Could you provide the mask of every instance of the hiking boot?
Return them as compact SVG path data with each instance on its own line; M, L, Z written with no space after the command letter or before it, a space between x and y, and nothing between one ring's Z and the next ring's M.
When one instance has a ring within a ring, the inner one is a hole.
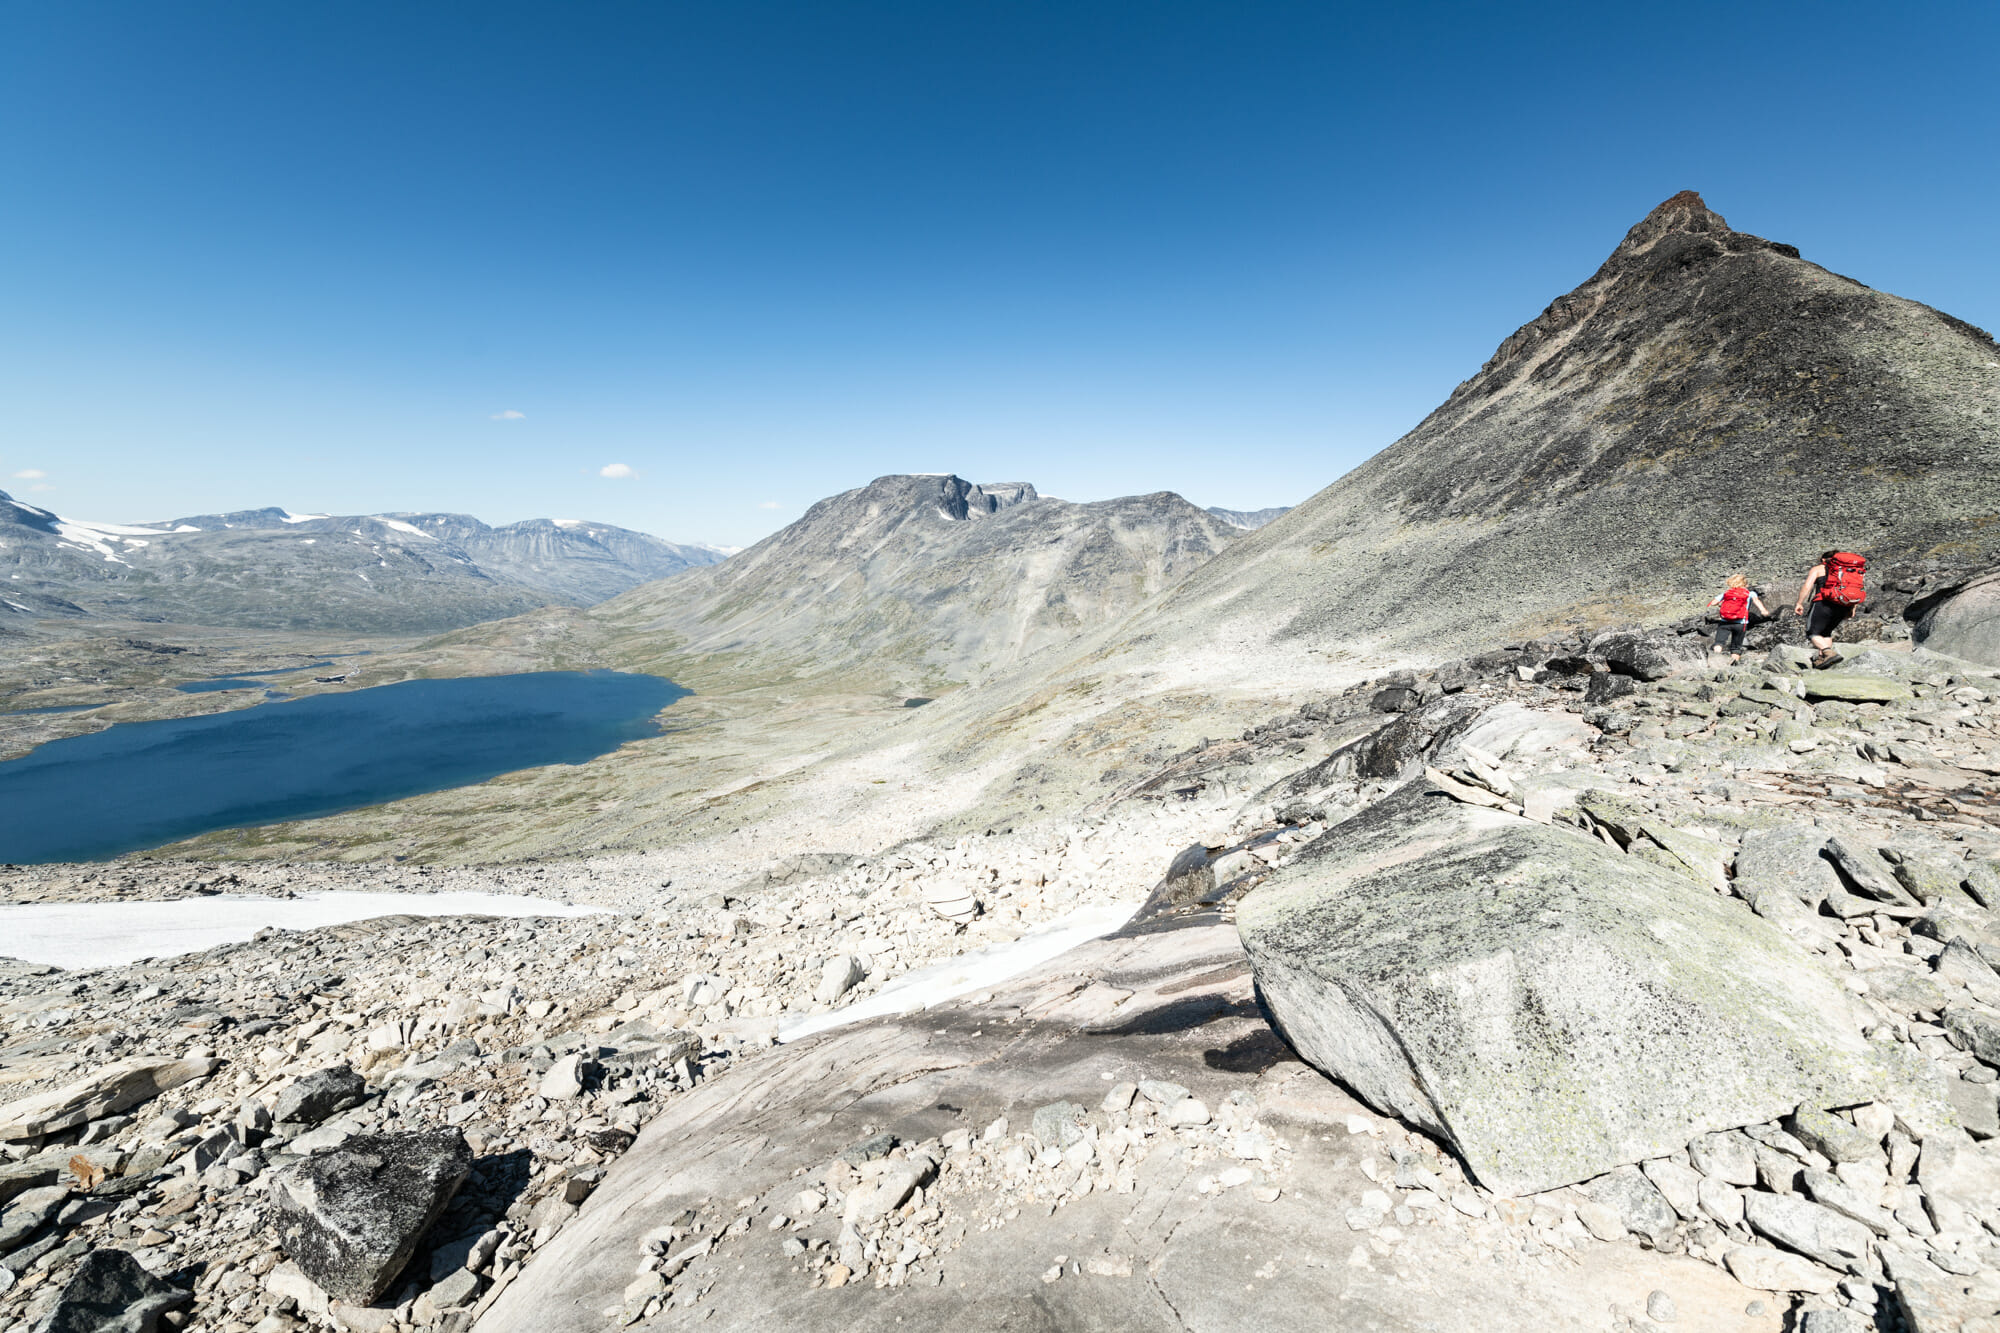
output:
M1836 649L1828 648L1815 655L1811 660L1812 669L1821 670L1828 669L1843 660L1842 656Z

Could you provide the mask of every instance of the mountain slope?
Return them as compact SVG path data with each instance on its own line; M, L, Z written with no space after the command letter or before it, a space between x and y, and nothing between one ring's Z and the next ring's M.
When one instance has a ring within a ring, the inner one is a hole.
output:
M624 641L670 647L677 656L742 656L762 669L815 675L856 674L915 689L964 682L1119 617L1211 558L1239 534L1171 492L1078 504L1041 496L1025 482L979 486L953 476L890 476L817 503L797 522L721 564L637 589L589 613Z
M514 614L553 602L587 606L648 580L723 558L711 548L678 545L609 525L538 519L494 529L464 515L300 516L275 508L193 516L162 524L114 525L74 521L0 495L0 581L19 604L40 609L50 597L105 617L255 628L363 632L434 632Z
M1881 582L1991 563L2000 545L2000 352L1986 333L1927 306L1878 292L1799 258L1795 248L1734 231L1695 194L1684 191L1638 223L1594 276L1505 340L1490 360L1408 435L1204 568L1162 608L1161 617L1274 617L1304 646L1367 641L1410 648L1470 645L1568 621L1670 617L1700 606L1731 570L1746 570L1787 598L1820 550L1839 546L1869 553Z

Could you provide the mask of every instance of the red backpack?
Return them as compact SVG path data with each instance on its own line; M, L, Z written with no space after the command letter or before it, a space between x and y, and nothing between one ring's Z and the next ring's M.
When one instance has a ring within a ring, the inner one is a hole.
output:
M1850 552L1836 552L1824 561L1825 574L1815 599L1847 606L1855 606L1865 601L1864 578L1867 562L1864 556Z
M1719 607L1720 618L1727 621L1739 621L1747 619L1750 594L1747 588L1729 588L1721 595Z

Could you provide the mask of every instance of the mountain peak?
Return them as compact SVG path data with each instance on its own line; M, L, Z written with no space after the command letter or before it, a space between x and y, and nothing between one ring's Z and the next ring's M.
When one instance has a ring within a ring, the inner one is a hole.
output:
M1725 219L1708 207L1699 192L1683 189L1657 206L1631 228L1615 252L1613 257L1641 253L1649 249L1663 237L1672 233L1695 234L1724 234L1732 231Z

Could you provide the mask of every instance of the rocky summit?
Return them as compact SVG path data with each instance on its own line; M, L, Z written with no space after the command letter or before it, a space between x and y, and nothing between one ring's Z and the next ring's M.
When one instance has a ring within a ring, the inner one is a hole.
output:
M1795 247L1733 230L1693 192L1681 192L1636 224L1593 276L1505 339L1484 366L1410 433L1306 502L1254 533L1175 592L1174 601L1240 618L1273 618L1302 643L1323 649L1365 638L1410 648L1543 632L1552 625L1675 616L1698 608L1736 571L1788 598L1823 549L1865 551L1879 580L1925 589L2000 562L1994 522L2000 489L2000 348L1983 329L1811 264Z
M580 917L384 917L73 972L15 961L0 980L0 1333L147 1326L214 1333L571 1333L623 1329L1221 1329L1643 1333L1996 1333L2000 1328L2000 665L1993 646L1996 349L1978 329L1820 269L1679 194L1639 223L1594 277L1521 330L1408 437L1270 522L1157 495L1080 505L950 476L893 476L829 499L754 549L593 606L479 625L371 661L369 678L561 664L686 673L681 729L599 761L103 865L0 867L0 898L23 907L339 890L509 892L602 909ZM1788 616L1754 625L1741 662L1705 652L1718 573L1795 578L1829 544L1870 554L1872 599L1819 670Z

